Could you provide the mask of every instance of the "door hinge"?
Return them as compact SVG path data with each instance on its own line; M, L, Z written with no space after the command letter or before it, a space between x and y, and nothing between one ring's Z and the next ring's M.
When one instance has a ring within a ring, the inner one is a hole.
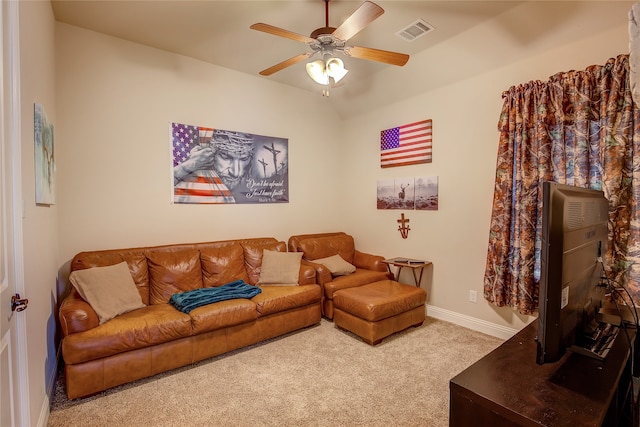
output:
M26 309L28 305L28 299L22 299L19 294L16 294L11 297L11 311L18 311L18 312L22 311Z

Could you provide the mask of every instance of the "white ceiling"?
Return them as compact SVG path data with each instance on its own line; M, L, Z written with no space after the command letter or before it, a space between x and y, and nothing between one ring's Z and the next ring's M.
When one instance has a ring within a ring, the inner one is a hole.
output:
M527 48L552 48L544 42L557 39L558 34L570 40L590 34L593 30L625 23L633 1L533 1L411 1L374 1L386 11L346 44L402 52L412 56L404 68L345 56L345 67L350 70L342 87L332 89L328 99L342 116L347 116L424 91L514 60ZM301 53L309 52L310 48L303 43L249 29L250 24L261 22L308 36L314 29L325 26L325 4L323 0L253 1L151 0L129 1L101 0L79 0L63 1L51 0L56 20L207 62L320 94L322 87L311 81L304 71L305 60L268 77L258 76L259 71ZM338 27L363 1L331 0L329 4L329 26ZM394 34L418 19L423 19L437 29L412 42L408 42Z

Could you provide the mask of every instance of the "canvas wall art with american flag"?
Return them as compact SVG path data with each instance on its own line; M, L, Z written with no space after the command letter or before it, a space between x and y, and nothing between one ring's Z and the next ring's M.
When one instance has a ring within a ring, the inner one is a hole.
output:
M380 144L381 151L380 164L382 168L427 163L432 162L432 120L429 119L388 129L381 131Z
M288 177L288 139L180 123L171 123L172 177L172 203L211 204L244 203L248 204L267 203L288 203L289 192Z

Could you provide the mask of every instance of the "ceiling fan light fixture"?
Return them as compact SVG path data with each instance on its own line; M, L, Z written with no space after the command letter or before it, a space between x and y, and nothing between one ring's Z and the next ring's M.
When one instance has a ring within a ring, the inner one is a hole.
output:
M325 67L325 63L321 60L317 60L306 64L306 70L308 75L318 84L325 85L329 84L329 77L326 72Z
M348 72L348 70L344 68L344 64L342 60L338 58L329 58L326 63L326 72L329 77L333 78L335 82L339 82Z
M321 85L328 85L330 82L331 77L336 83L342 79L349 71L344 68L344 64L341 59L332 57L327 55L326 60L317 60L306 64L307 74L317 83Z

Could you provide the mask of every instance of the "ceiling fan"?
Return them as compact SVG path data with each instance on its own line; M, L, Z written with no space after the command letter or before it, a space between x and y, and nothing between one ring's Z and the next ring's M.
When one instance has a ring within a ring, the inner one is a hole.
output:
M409 55L390 51L357 46L347 46L347 41L384 13L384 9L372 2L366 1L357 9L337 28L329 27L329 0L325 0L325 26L314 30L309 37L264 23L257 23L250 26L251 29L267 33L305 43L311 48L311 52L302 53L263 70L258 74L268 76L290 66L307 59L318 53L322 56L323 61L315 61L315 66L319 66L324 74L325 80L319 80L312 75L314 71L314 63L307 64L307 71L314 80L321 84L330 84L327 75L338 81L346 72L340 59L333 57L334 52L342 53L351 57L379 62L399 66L405 65L409 59Z

